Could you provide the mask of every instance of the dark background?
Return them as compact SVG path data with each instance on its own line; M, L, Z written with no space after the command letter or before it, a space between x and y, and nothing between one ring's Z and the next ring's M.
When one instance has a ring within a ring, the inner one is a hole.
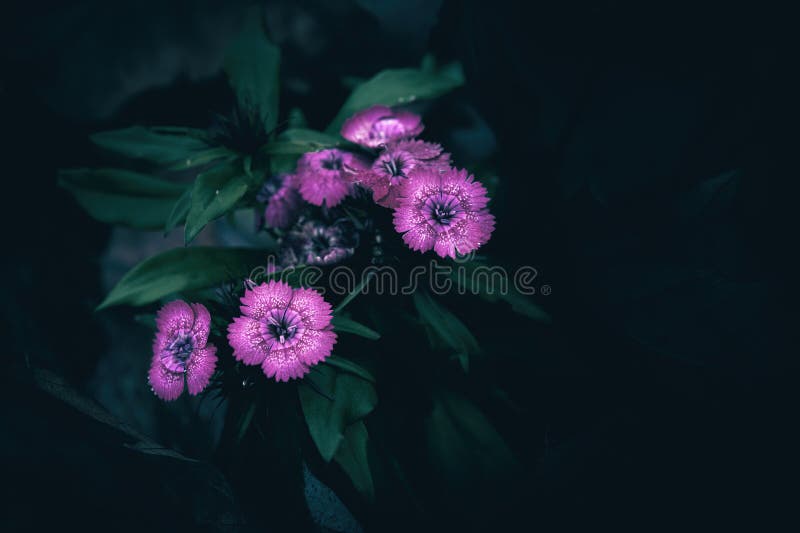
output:
M284 50L282 108L301 106L313 127L324 127L348 93L342 76L367 77L385 67L417 65L424 52L463 63L468 84L430 110L427 138L441 140L462 164L492 165L501 179L492 207L499 225L485 252L506 265L533 265L553 293L536 299L554 318L548 328L500 317L475 302L465 312L480 323L492 352L505 361L506 373L499 377L521 408L520 414L488 413L521 461L521 479L505 502L483 501L499 522L530 531L623 524L645 531L665 527L717 529L736 525L768 530L791 519L797 504L797 221L796 123L790 111L797 96L793 79L797 63L790 14L727 3L659 4L616 2L374 2L270 2L267 13L272 36ZM212 111L227 111L233 98L219 70L223 46L235 31L245 2L83 2L67 4L15 3L2 16L0 92L5 253L2 264L5 359L2 411L2 521L12 530L81 526L90 529L188 528L186 516L196 511L152 496L152 482L162 476L181 477L179 492L207 483L201 468L179 473L122 449L117 436L33 387L29 366L49 368L120 416L137 406L118 406L106 386L123 378L145 389L144 380L104 361L117 320L130 320L123 310L104 320L91 312L102 296L111 230L87 217L65 191L56 188L56 169L97 162L86 136L93 131L136 124L208 125ZM149 403L137 426L157 430L154 437L179 442ZM429 524L470 528L460 509L448 509Z

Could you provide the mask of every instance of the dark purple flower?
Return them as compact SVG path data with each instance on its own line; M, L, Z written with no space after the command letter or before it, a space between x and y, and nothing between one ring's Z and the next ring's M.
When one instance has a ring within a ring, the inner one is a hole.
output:
M341 129L341 135L346 139L357 144L370 148L376 148L394 141L411 138L420 134L424 128L420 116L408 111L394 111L387 106L377 105L355 114L346 120Z
M418 173L411 179L405 180L400 191L399 204L394 213L394 224L397 231L403 234L403 239L411 249L423 252L433 249L439 256L455 258L455 253L464 254L476 249L489 240L495 224L494 218L487 209L489 199L485 188L464 170L450 169L444 172L428 169Z
M297 176L301 196L308 202L314 205L332 207L339 204L351 191L352 187L349 175L364 170L367 165L361 158L352 153L336 149L327 149L316 152L310 152L303 155L299 160L297 166Z
M293 223L298 214L301 203L301 198L297 186L296 176L291 174L280 174L267 179L257 195L257 201L266 204L261 219L268 226L274 228L284 228Z
M280 264L285 267L299 264L312 265L329 265L337 263L353 255L358 244L359 238L358 233L349 220L343 220L331 225L316 221L301 222L288 232L283 242L280 254Z

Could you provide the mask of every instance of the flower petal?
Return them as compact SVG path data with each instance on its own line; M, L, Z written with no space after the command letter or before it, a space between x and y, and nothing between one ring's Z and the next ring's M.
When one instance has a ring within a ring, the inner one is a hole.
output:
M315 290L308 288L298 288L294 290L292 299L289 308L297 312L300 316L306 328L317 329L321 329L326 327L330 324L332 316L331 315L332 309L330 304Z
M285 308L290 300L292 295L292 287L287 283L275 280L272 280L267 283L263 283L246 291L244 295L241 299L243 305L239 308L244 315L258 320L268 315L269 311L276 308Z
M273 349L265 359L262 364L262 369L267 377L276 379L276 381L287 381L291 379L301 378L311 370L300 361L294 347L282 349Z
M256 365L261 364L271 349L274 341L270 339L266 339L264 335L261 322L246 316L235 317L228 327L228 341L233 350L234 358L248 365Z
M306 330L301 338L294 347L296 351L298 359L303 363L309 366L313 366L326 359L331 353L337 338L336 334L332 331L326 330Z
M189 304L182 300L175 300L164 305L158 312L156 318L156 325L159 332L170 334L180 329L190 331L195 320L195 312Z
M152 357L150 369L148 375L148 381L152 389L156 396L165 401L172 401L178 398L184 390L184 377L183 373L170 371L162 364L160 359L157 355Z
M206 345L205 347L195 350L190 357L187 364L186 375L186 381L188 390L190 395L196 395L206 388L215 370L217 361L216 348L214 345Z
M328 207L333 207L339 204L349 193L351 189L350 185L341 174L326 173L309 174L303 181L300 187L300 195L308 202L319 207L324 204Z
M195 317L192 329L194 340L194 344L195 348L202 348L207 344L211 323L211 317L207 308L203 305L199 303L193 303L191 306Z

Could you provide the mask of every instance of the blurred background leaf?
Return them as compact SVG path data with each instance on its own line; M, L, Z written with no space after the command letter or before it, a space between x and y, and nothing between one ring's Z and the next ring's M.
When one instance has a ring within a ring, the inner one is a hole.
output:
M121 225L141 230L154 230L163 228L176 202L188 188L184 185L178 184L122 169L76 169L60 171L59 176L59 185L70 191L81 206L94 218L102 222Z

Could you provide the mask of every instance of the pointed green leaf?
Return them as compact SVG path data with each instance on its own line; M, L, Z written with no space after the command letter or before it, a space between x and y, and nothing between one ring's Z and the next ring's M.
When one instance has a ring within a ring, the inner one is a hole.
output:
M289 114L287 121L289 130L290 129L308 128L308 123L304 113L300 108L295 107L295 108L290 109Z
M552 320L549 314L536 304L527 296L520 293L512 288L510 288L508 293L500 296L502 300L510 304L513 311L526 317L541 322L550 323Z
M174 204L165 224L164 231L165 235L172 231L177 226L184 223L191 205L191 198L192 188L189 186Z
M342 468L351 480L356 489L367 501L372 502L375 497L373 480L368 461L367 446L368 434L364 421L359 421L346 428L343 441L333 458Z
M475 261L457 266L451 277L465 293L477 295L489 302L503 301L511 305L513 311L534 320L546 323L551 323L551 316L538 305L527 295L520 293L509 280L506 285L501 286L497 283L490 283L492 269L497 269L505 276L505 269L500 269L496 266L492 266L482 261ZM459 274L459 269L463 269L463 274Z
M463 72L459 63L451 63L437 70L417 69L412 68L384 70L355 88L339 112L325 131L332 134L338 133L344 121L356 112L374 105L382 105L393 106L409 103L418 100L438 97L464 84Z
M479 353L480 349L476 339L465 325L453 313L437 302L426 291L418 290L413 296L415 305L422 321L431 327L444 344L457 354L465 371L469 366L463 362L462 358Z
M512 452L503 439L486 417L471 401L456 393L444 390L435 392L431 414L425 419L425 429L428 441L428 452L438 475L449 489L454 491L467 490L487 484L494 484L512 477L519 466Z
M373 385L367 381L347 372L340 372L328 365L317 365L298 388L302 408L311 436L324 460L329 461L333 458L344 439L345 428L363 418L372 411L377 403L377 396Z
M230 160L236 157L236 154L229 148L222 146L218 146L197 152L177 161L170 166L169 169L179 171L199 167L216 161L220 161L226 159Z
M374 270L370 270L367 274L362 277L362 281L344 298L334 310L334 314L338 314L358 295L362 293L369 283L377 274Z
M326 364L343 371L349 372L366 380L374 384L377 382L374 377L370 372L360 365L348 359L338 356L331 355L323 362Z
M235 248L193 247L173 249L145 260L136 266L123 277L98 307L98 310L121 304L127 304L138 306L149 304L167 296L184 291L212 287L226 281L246 276L254 267L267 259L262 251L253 249Z
M346 317L340 316L333 316L332 323L335 331L339 332L350 333L372 340L377 340L380 338L380 334L364 325Z
M192 190L191 199L191 206L186 217L185 240L187 244L192 241L201 230L211 221L222 216L235 207L237 203L249 190L250 178L243 171L240 163L236 161L227 163L211 169L198 175Z
M309 129L295 128L297 129L289 129L280 134L276 140L271 142L266 145L265 150L269 155L293 155L298 156L308 152L316 151L329 148L340 147L348 144L339 137Z
M168 128L150 128L138 126L123 129L99 132L89 136L92 142L103 149L116 155L135 160L141 160L154 165L167 165L190 159L198 153L211 148L202 138L205 133L200 130Z
M71 192L79 204L94 218L105 223L122 225L136 229L153 230L162 228L177 200L186 189L186 186L162 180L146 175L119 169L75 169L60 171L59 176L59 185Z
M269 41L263 28L262 9L255 8L250 10L246 16L243 28L226 53L224 68L231 86L235 93L241 109L253 112L264 126L265 131L271 132L277 124L279 87L280 50Z

